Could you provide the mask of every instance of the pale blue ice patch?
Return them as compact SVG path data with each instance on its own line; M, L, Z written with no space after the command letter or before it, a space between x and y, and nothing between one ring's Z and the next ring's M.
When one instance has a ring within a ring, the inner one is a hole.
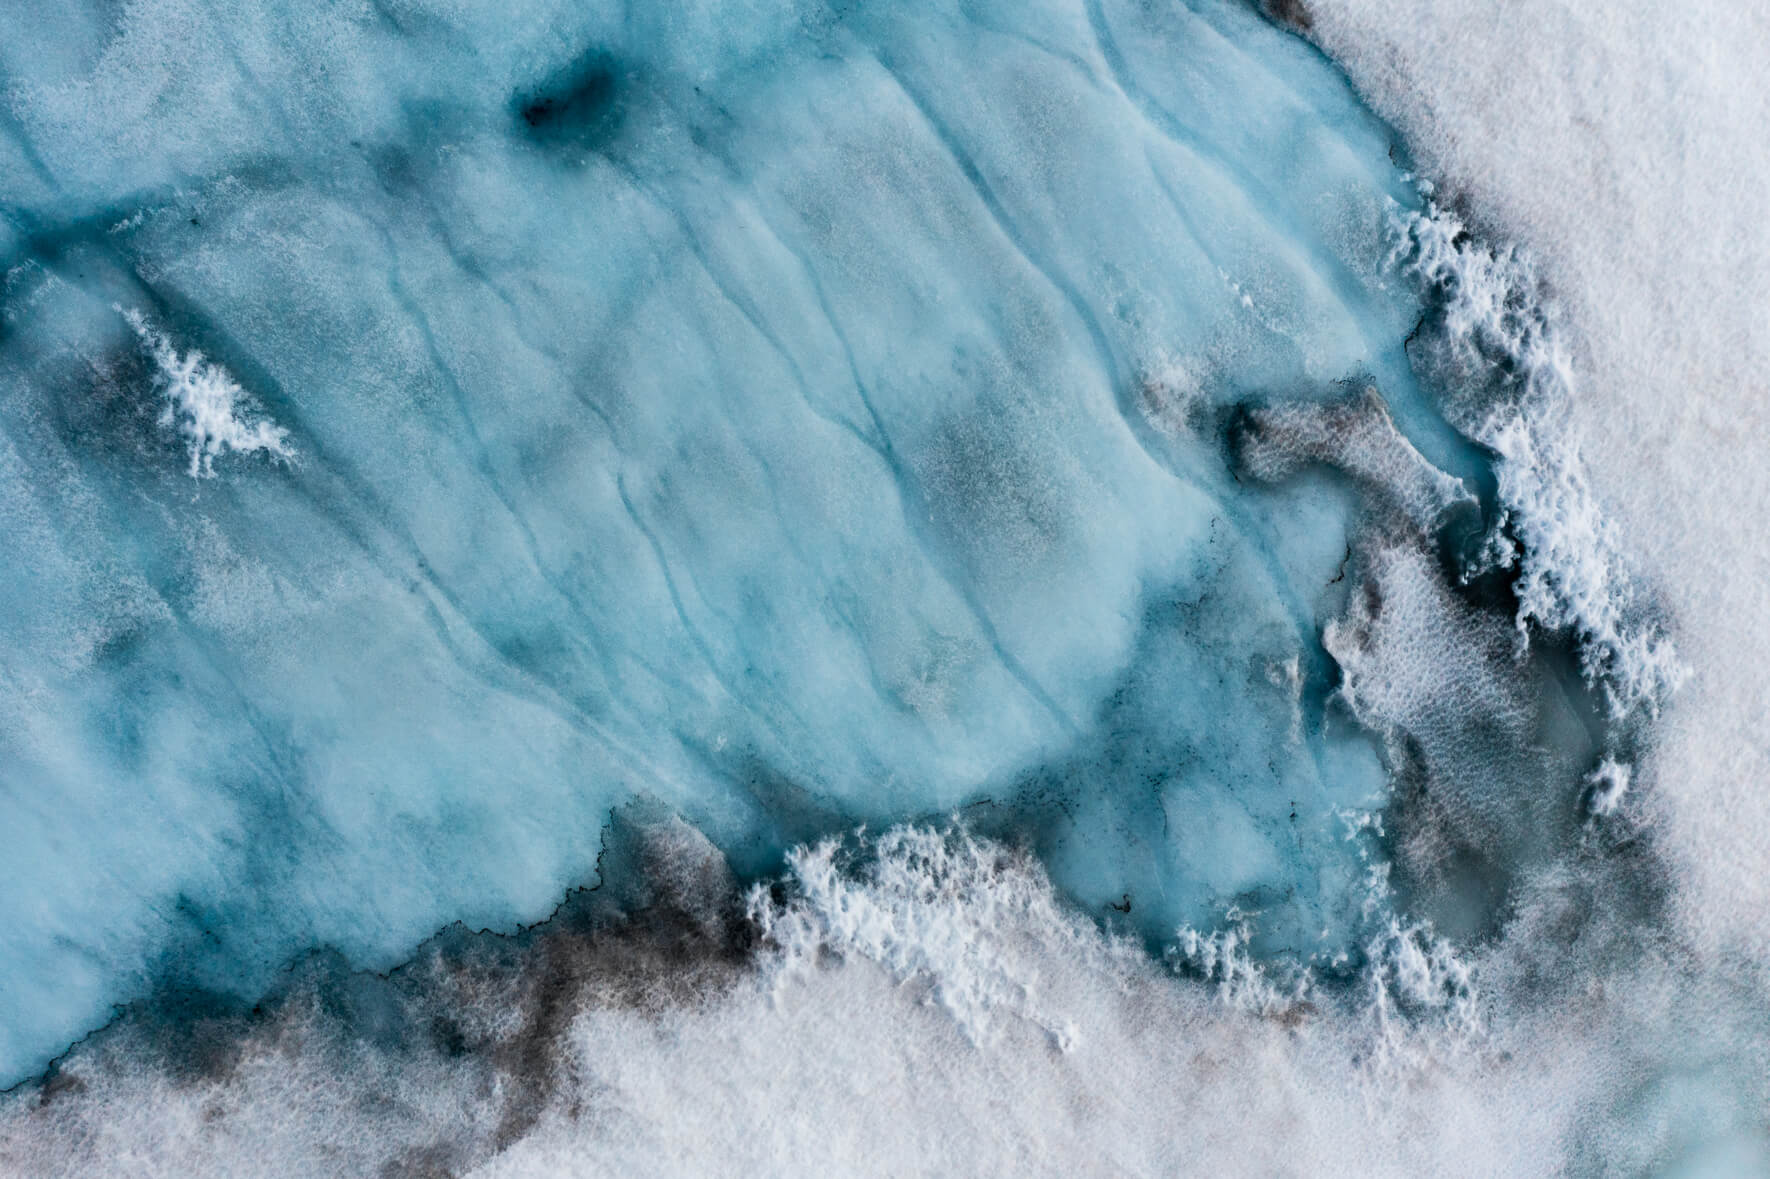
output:
M1422 303L1387 266L1391 204L1417 205L1382 128L1316 53L1235 3L1064 2L626 4L385 0L339 5L69 1L58 19L0 11L0 244L5 272L0 340L0 657L0 1074L16 1080L157 984L253 996L292 954L319 944L383 969L448 920L505 928L546 916L566 887L590 878L609 808L643 793L682 813L749 874L773 869L791 843L845 828L960 810L1033 839L1074 901L1156 938L1257 910L1264 949L1327 962L1357 949L1387 851L1360 817L1389 805L1394 715L1348 711L1322 628L1347 611L1357 537L1379 516L1428 539L1457 520L1477 532L1493 476L1416 387L1404 350ZM1242 472L1235 438L1277 428L1248 407L1327 402L1357 428L1320 427L1273 481ZM1419 757L1440 766L1474 747L1436 719ZM1498 741L1540 722L1504 713Z

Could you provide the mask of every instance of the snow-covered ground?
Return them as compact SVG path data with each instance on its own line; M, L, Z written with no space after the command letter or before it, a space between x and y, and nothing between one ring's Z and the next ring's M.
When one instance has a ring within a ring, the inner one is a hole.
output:
M1404 134L1421 171L1494 237L1528 247L1567 317L1578 369L1574 411L1591 480L1668 609L1692 677L1672 705L1649 764L1657 835L1682 863L1679 899L1689 931L1713 954L1729 947L1770 958L1770 813L1764 794L1770 779L1770 492L1770 155L1763 138L1770 123L1770 7L1763 4L1468 0L1320 0L1309 5L1312 37L1344 67L1367 101Z

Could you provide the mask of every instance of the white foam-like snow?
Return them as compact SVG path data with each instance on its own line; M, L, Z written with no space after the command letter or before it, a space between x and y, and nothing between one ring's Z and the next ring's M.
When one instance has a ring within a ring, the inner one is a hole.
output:
M1423 922L1389 918L1365 941L1354 1001L1348 1004L1333 989L1337 973L1323 977L1320 964L1262 960L1249 950L1257 916L1232 909L1219 929L1180 928L1163 959L1182 974L1205 981L1228 1008L1291 1024L1317 1015L1325 1006L1333 1016L1361 1028L1369 1043L1363 1045L1385 1066L1405 1069L1439 1053L1478 1052L1484 1019L1483 1003L1472 963ZM1377 871L1370 880L1374 891L1387 891L1387 872ZM1337 971L1345 963L1338 959L1325 965Z
M155 385L166 402L158 420L161 427L175 430L187 447L191 478L213 477L215 460L228 453L263 453L275 459L288 460L293 457L286 430L266 419L241 416L249 397L230 374L195 349L182 353L136 309L123 310L123 315L156 366Z
M1770 201L1770 165L1761 145L1770 107L1762 50L1770 41L1770 7L1747 3L1617 3L1394 0L1310 0L1311 36L1340 63L1367 101L1401 131L1416 164L1495 236L1526 245L1564 312L1564 338L1582 376L1566 413L1583 438L1589 490L1626 531L1627 548L1670 614L1691 681L1670 706L1632 792L1652 811L1657 838L1679 863L1678 901L1687 930L1713 952L1730 945L1770 962L1770 875L1760 870L1770 829L1762 799L1770 768L1770 551L1764 542L1763 511L1770 492L1770 319L1764 312L1770 257L1763 210ZM1545 479L1545 494L1566 490Z
M247 1036L212 1074L182 1075L159 1064L152 1041L127 1026L75 1051L53 1094L16 1098L0 1112L0 1166L39 1175L197 1176L278 1173L375 1174L443 1173L489 1177L780 1173L903 1174L1545 1175L1762 1162L1747 1135L1763 1076L1715 1068L1716 1012L1740 1019L1723 994L1651 952L1611 976L1609 987L1560 986L1530 956L1559 919L1552 899L1523 897L1517 932L1467 962L1413 930L1378 939L1362 986L1317 988L1272 1007L1225 1001L1219 985L1174 974L1062 905L1032 858L962 832L907 828L843 845L799 849L780 894L752 893L749 909L769 935L733 982L660 1004L610 1002L591 970L542 965L535 992L564 1025L538 1048L469 1053L413 1050L333 1021L323 1003L304 1002ZM437 1013L472 1036L498 1036L524 986L512 979L448 968L439 975L452 1003ZM1510 1005L1505 1021L1484 1027L1472 978L1477 971L1545 1001ZM1679 1082L1660 1086L1636 1050L1647 1037L1680 1036ZM1200 937L1192 946L1224 963L1239 958L1240 938Z
M1614 526L1590 490L1577 428L1567 408L1578 395L1572 359L1555 317L1555 305L1542 297L1534 262L1512 245L1493 249L1471 233L1457 215L1429 203L1424 211L1396 211L1398 264L1439 292L1444 300L1444 340L1468 372L1480 372L1499 360L1513 365L1519 387L1507 398L1462 398L1447 390L1449 415L1466 434L1495 453L1500 503L1523 548L1499 554L1502 562L1519 562L1517 626L1522 643L1531 625L1577 635L1587 680L1603 684L1612 716L1621 719L1639 706L1654 712L1689 674L1658 627L1640 617L1635 588Z
M1623 804L1631 783L1632 769L1628 764L1606 757L1586 780L1590 790L1587 806L1591 813L1600 818L1606 818L1616 813Z
M1745 1133L1759 1086L1693 1066L1678 1087L1657 1089L1631 1052L1648 1035L1679 1028L1694 1062L1714 1041L1677 1001L1715 998L1653 957L1612 977L1615 990L1578 988L1546 1005L1511 1004L1500 1027L1482 1022L1494 999L1473 986L1478 971L1517 991L1542 930L1527 903L1520 944L1503 940L1471 963L1421 931L1396 928L1371 943L1372 964L1352 989L1288 991L1278 1003L1252 1002L1239 937L1199 935L1192 948L1217 960L1214 979L1178 977L1062 909L1032 861L973 837L900 830L871 845L881 859L848 875L826 876L824 851L803 852L793 875L819 897L777 902L785 913L820 912L779 951L801 966L785 976L769 970L712 1003L652 1018L588 1009L566 1039L574 1076L599 1105L570 1117L560 1101L528 1136L474 1174L522 1178L568 1174L755 1173L788 1158L806 1172L856 1174L1555 1175L1582 1168L1599 1174L1761 1158ZM990 1006L988 1039L969 1034L973 1007L932 998L951 980L1007 980L1024 1000ZM1049 1030L1055 1017L1071 1030L1059 1044Z
M1036 992L1037 956L1059 947L1066 957L1105 952L1119 956L1136 951L1105 938L1058 904L1043 873L1027 856L981 840L965 831L902 826L880 834L863 863L851 864L837 839L794 849L787 860L796 895L787 903L775 904L761 885L749 895L749 917L780 952L775 964L785 977L802 974L826 953L859 954L878 963L901 981L919 979L973 1041L990 1043L1001 1013L1018 1016L1043 1027L1059 1047L1072 1048L1075 1032L1060 1016L1044 1011ZM1036 944L1001 934L1015 929L1040 931Z

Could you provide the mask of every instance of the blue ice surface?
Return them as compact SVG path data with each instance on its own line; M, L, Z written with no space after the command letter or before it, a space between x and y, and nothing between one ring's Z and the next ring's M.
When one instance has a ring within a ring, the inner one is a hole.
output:
M1369 843L1348 838L1348 813L1383 807L1389 778L1379 741L1329 706L1337 674L1320 632L1345 606L1344 563L1365 509L1356 482L1313 469L1269 485L1237 477L1221 424L1243 403L1333 402L1370 383L1418 451L1477 493L1491 486L1483 459L1442 425L1410 374L1403 344L1422 306L1385 268L1387 203L1417 204L1382 127L1308 46L1233 2L752 0L638 6L577 0L372 0L358 5L70 0L53 20L26 5L0 7L0 247L5 269L0 351L0 780L0 1078L29 1075L122 1003L172 983L251 999L293 954L318 945L385 969L448 920L502 929L546 916L567 887L591 878L610 807L644 794L687 816L748 873L768 872L795 840L972 806L1026 817L1061 889L1092 912L1131 901L1130 923L1153 938L1256 909L1267 951L1332 955L1353 947L1367 920ZM152 344L239 390L237 419L280 426L289 456L220 448L196 478Z

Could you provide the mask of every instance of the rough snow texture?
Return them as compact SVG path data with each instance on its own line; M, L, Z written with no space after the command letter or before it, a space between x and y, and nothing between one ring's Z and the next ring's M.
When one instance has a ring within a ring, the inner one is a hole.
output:
M1726 1036L1763 1025L1764 1013L1613 916L1583 923L1585 938L1565 947L1554 931L1572 918L1566 894L1524 894L1513 936L1466 961L1416 931L1391 930L1360 987L1273 987L1234 928L1181 940L1170 971L1065 906L1026 855L957 830L902 829L803 852L771 891L741 895L712 847L669 822L640 839L638 908L562 915L519 945L453 931L388 980L312 965L262 1015L217 1017L174 1038L135 1018L79 1047L52 1081L0 1109L0 1169L39 1176L195 1177L299 1173L529 1177L771 1173L786 1168L846 1174L1397 1175L1744 1174L1768 1161L1751 1135L1765 1096L1765 1054L1723 1054L1739 1072L1714 1072ZM1533 1001L1508 1004L1490 1026L1494 990ZM1602 988L1579 981L1595 965L1605 972Z
M229 452L248 453L260 452L285 460L292 457L285 430L266 420L246 421L239 416L246 395L228 373L195 350L182 354L137 311L132 309L123 313L156 366L155 387L166 403L158 419L160 426L175 431L186 443L191 478L214 476L216 459Z
M1681 862L1680 902L1688 927L1714 949L1728 944L1770 962L1770 875L1760 871L1770 834L1761 792L1770 774L1770 551L1760 513L1770 498L1770 326L1763 293L1770 288L1770 239L1762 212L1770 201L1770 163L1761 148L1770 102L1761 48L1770 41L1770 10L1759 4L1537 3L1320 0L1310 4L1311 36L1342 64L1361 93L1404 134L1420 171L1491 236L1525 245L1565 313L1566 341L1579 374L1571 406L1595 497L1618 519L1632 553L1671 612L1680 653L1694 680L1679 696L1650 760L1655 826Z

